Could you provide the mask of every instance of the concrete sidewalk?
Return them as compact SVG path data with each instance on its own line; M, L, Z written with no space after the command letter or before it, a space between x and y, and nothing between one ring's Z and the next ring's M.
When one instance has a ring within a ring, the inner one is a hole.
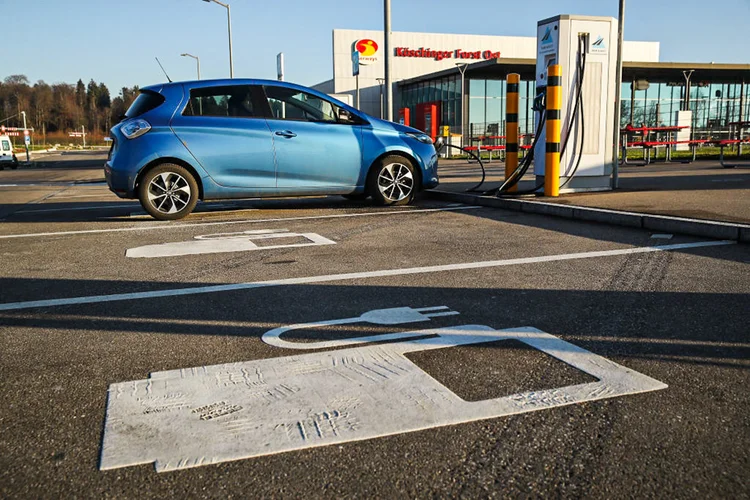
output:
M553 199L541 196L507 197L500 200L465 191L477 185L482 176L479 164L453 160L440 162L441 185L436 189L430 191L430 195L438 198L560 216L698 235L720 237L736 234L736 239L742 239L741 234L750 235L750 168L724 169L716 162L675 163L650 165L645 167L625 166L620 169L620 189L612 192L568 194ZM499 187L504 177L504 164L496 161L485 165L487 178L481 190ZM521 190L534 187L534 177L528 174L519 185ZM700 228L695 231L686 226ZM709 224L713 229L707 231Z

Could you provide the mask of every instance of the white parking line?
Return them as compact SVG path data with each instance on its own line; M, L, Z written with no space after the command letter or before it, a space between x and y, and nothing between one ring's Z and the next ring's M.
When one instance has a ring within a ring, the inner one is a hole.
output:
M484 208L479 206L452 206L448 207L429 209L410 209L373 212L296 217L261 219L246 219L235 221L208 222L185 224L167 222L149 226L139 226L123 228L103 229L68 231L22 234L0 235L0 239L26 238L37 237L111 233L122 232L132 232L154 230L164 230L221 225L248 224L307 220L344 218L387 215L395 215L449 211L459 211Z
M412 268L390 269L373 271L335 274L252 282L171 289L153 291L42 300L0 304L0 311L18 310L36 308L109 302L158 298L223 292L289 285L297 285L396 276L401 276L463 270L467 270L559 261L638 254L706 247L733 245L736 241L707 241L659 246L631 248L523 258L450 264Z

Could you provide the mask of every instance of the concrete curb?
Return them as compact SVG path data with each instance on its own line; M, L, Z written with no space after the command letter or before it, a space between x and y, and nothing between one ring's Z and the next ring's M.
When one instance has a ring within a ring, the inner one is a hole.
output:
M433 190L427 190L426 195L433 199L469 204L558 217L575 220L591 221L621 226L726 240L731 240L750 243L750 225L734 223L630 212L570 205L566 205L522 199L509 199Z

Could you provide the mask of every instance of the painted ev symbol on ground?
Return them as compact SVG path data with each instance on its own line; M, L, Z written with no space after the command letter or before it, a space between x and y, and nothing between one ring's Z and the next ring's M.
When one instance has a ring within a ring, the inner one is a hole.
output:
M136 258L150 258L237 252L323 245L332 245L337 243L316 233L294 233L284 229L270 230L254 230L232 233L225 233L197 236L192 240L144 246L128 249L125 257Z
M403 340L399 342L363 346L327 352L152 373L148 379L110 385L100 467L105 470L153 462L159 472L378 437L551 408L595 400L664 389L666 385L535 328L526 327L498 330L480 324L379 335L368 340ZM408 353L490 342L516 339L596 378L595 382L514 394L500 398L466 402L406 357ZM299 328L375 320L396 324L427 320L430 316L459 314L442 306L422 309L400 308L372 311L355 318L292 326ZM270 331L263 339L275 343L282 332ZM350 339L341 342L360 342L364 339Z

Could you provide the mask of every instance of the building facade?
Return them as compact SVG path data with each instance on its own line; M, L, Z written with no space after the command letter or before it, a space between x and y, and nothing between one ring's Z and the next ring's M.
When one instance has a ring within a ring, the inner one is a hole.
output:
M425 104L436 104L438 126L449 126L452 133L459 133L463 130L466 137L503 135L505 110L505 79L508 72L521 74L519 122L522 134L533 134L534 119L531 107L535 93L536 36L526 37L393 32L391 40L394 119L398 120L400 110L409 109L411 126L423 126L423 121L415 119ZM637 42L625 41L621 107L623 125L676 125L677 110L692 110L693 132L696 136L729 137L737 132L736 123L750 120L750 105L747 98L750 87L750 66L706 63L663 63L659 61L660 42ZM359 108L374 116L383 116L384 47L382 31L352 30L333 30L333 78L314 87L329 94L350 96L356 104L357 77L352 76L352 52L359 52ZM647 81L648 89L633 90L633 81ZM691 78L689 90L686 94L688 74Z
M657 63L625 62L623 70L623 81L621 89L621 126L677 126L678 111L691 110L691 136L695 139L724 139L744 137L750 128L750 65L740 65L701 63ZM510 61L501 59L496 61L468 66L465 75L465 100L466 104L465 135L468 140L482 136L504 135L505 118L505 80L508 73L521 73L519 117L519 133L530 137L534 132L534 114L531 108L535 94L535 75L536 61L531 59ZM461 74L457 71L446 71L399 82L400 107L410 109L411 116L415 116L421 103L439 102L441 124L450 126L452 133L461 133ZM686 76L691 76L688 93ZM639 90L637 83L646 88Z

